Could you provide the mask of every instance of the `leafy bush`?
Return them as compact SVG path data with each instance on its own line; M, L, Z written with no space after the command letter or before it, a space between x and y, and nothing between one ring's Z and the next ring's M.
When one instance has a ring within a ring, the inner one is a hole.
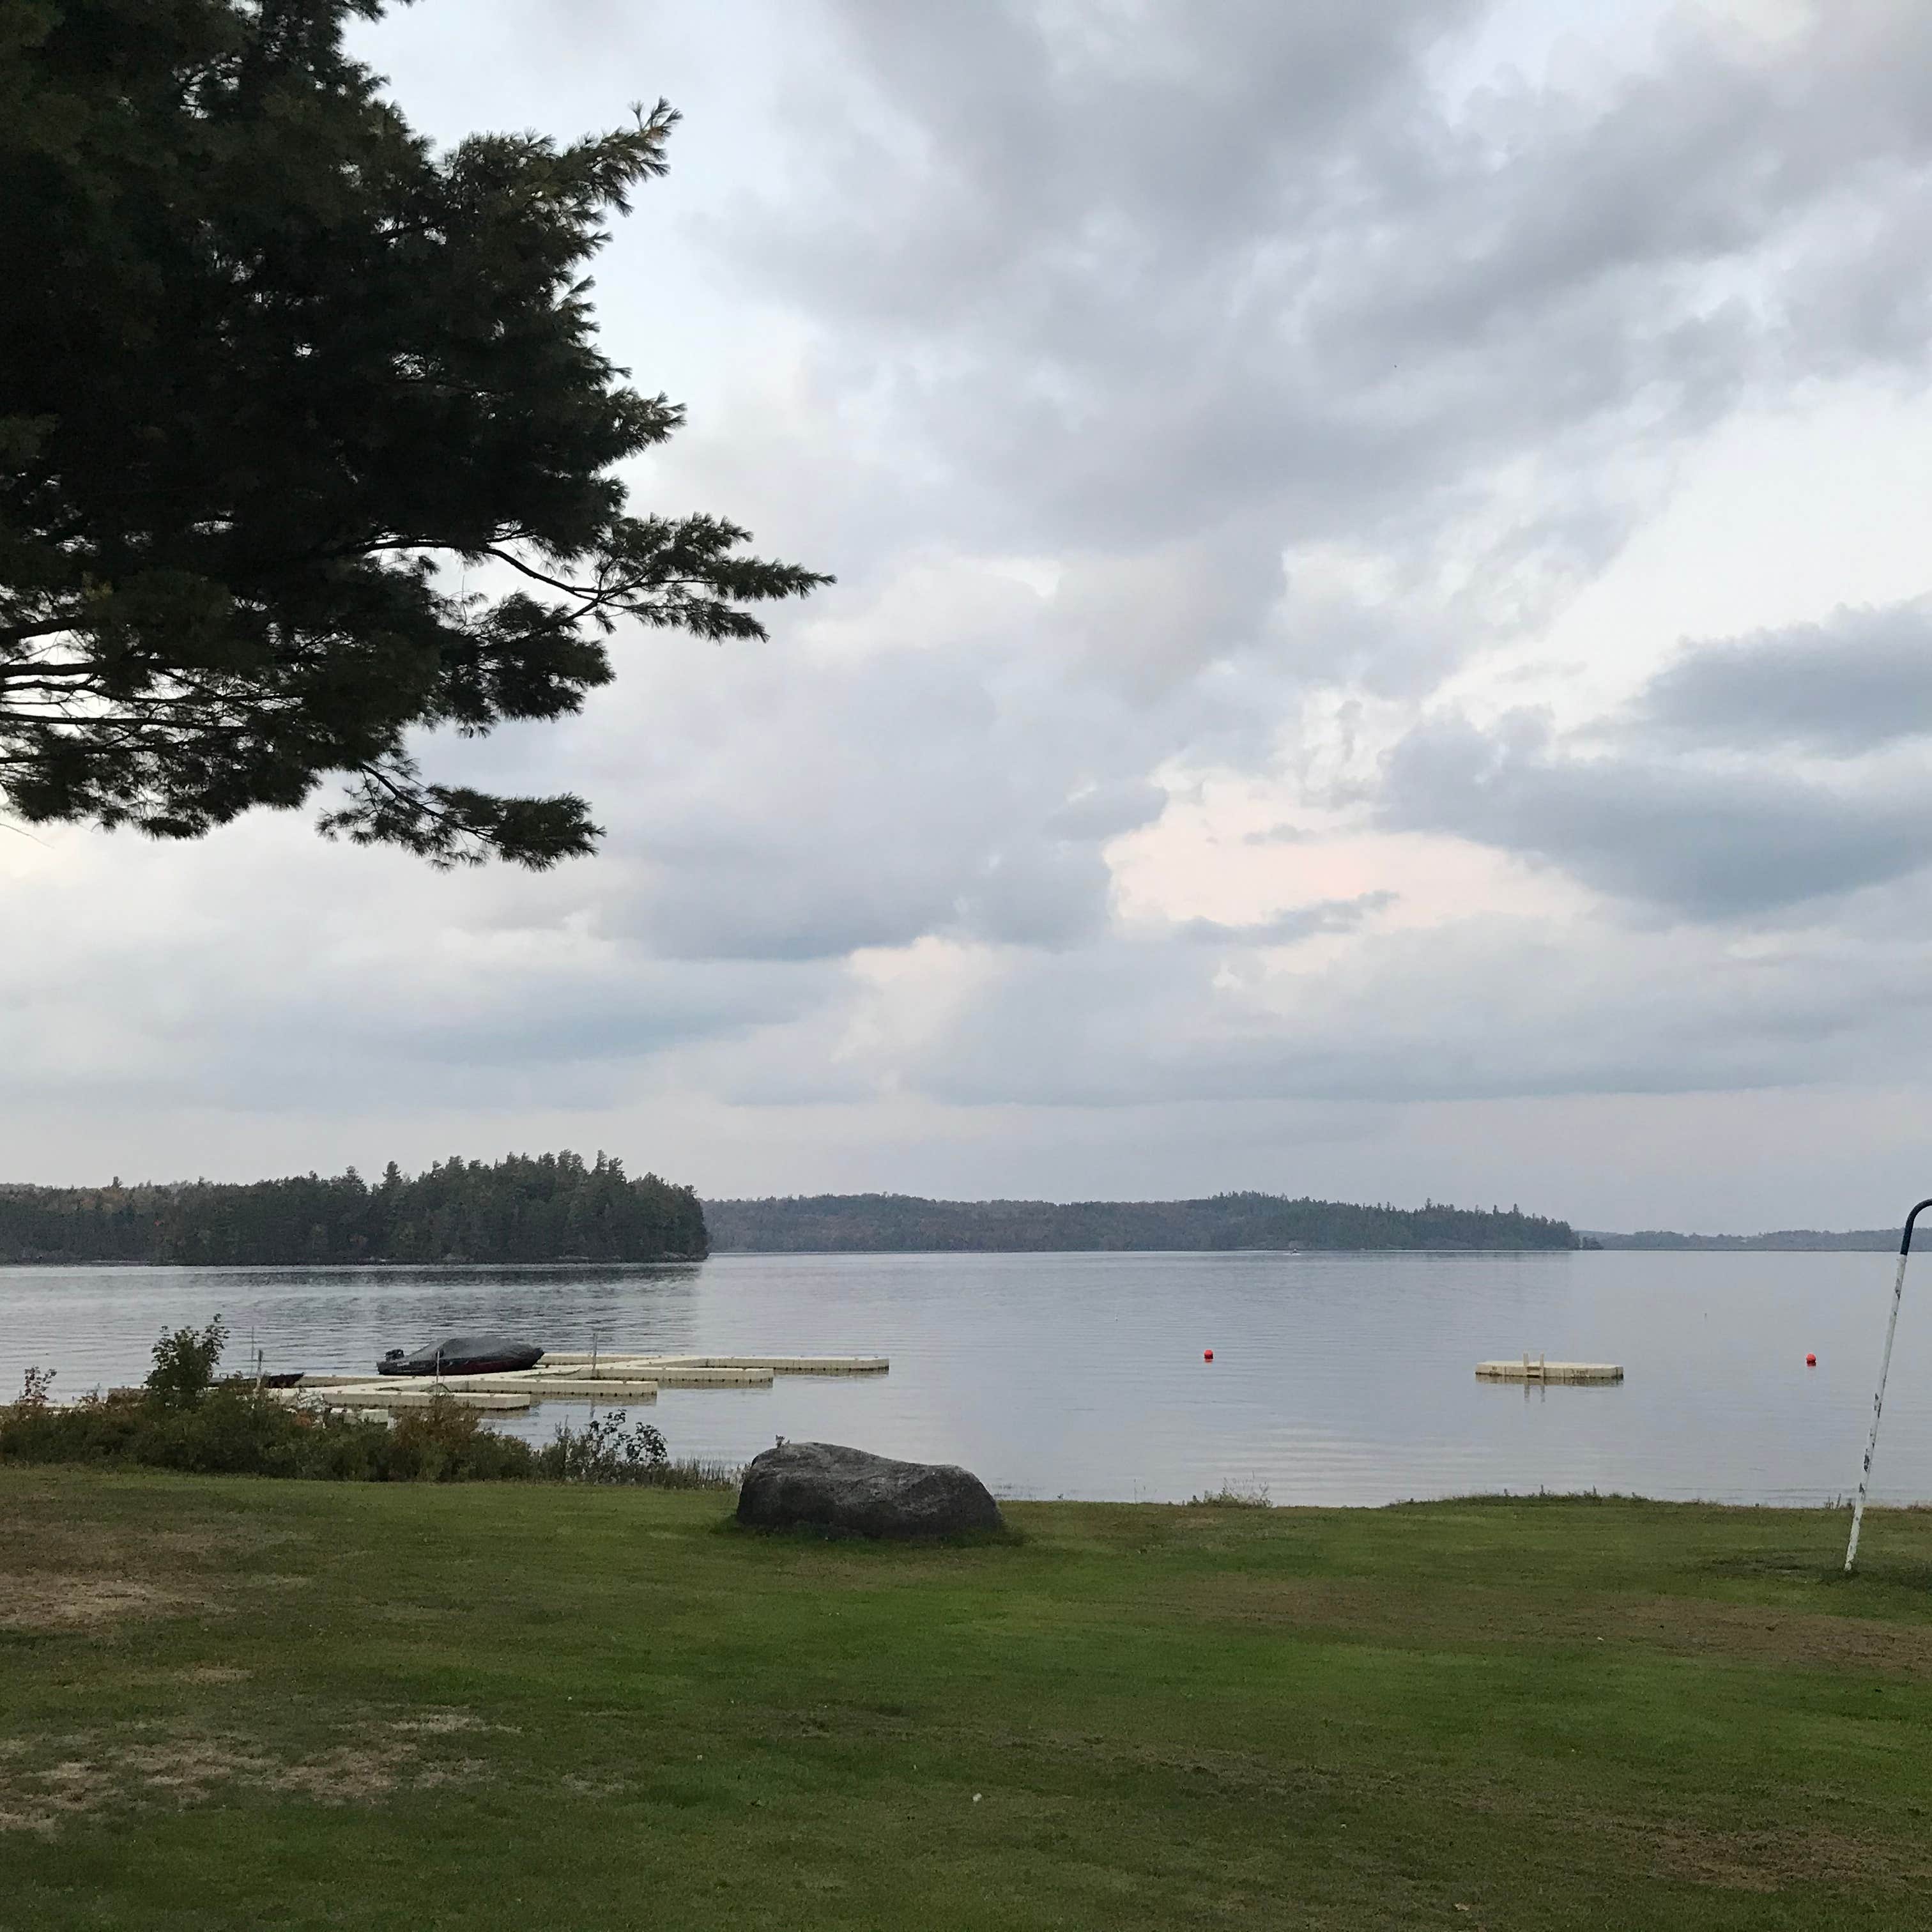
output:
M0 1408L0 1461L104 1464L163 1468L189 1472L371 1481L525 1480L537 1474L537 1454L528 1444L480 1427L476 1414L443 1398L403 1414L395 1424L283 1406L243 1384L212 1387L196 1401L147 1390L88 1396L66 1407L25 1400Z
M640 1422L626 1426L626 1412L620 1409L593 1416L579 1430L560 1423L551 1443L536 1454L536 1474L562 1481L691 1489L735 1487L738 1472L722 1464L689 1459L671 1460L663 1436L652 1424Z
M668 1448L662 1433L653 1425L641 1422L626 1426L626 1411L617 1408L600 1416L593 1414L581 1429L574 1430L567 1424L559 1424L552 1442L540 1454L542 1472L558 1480L597 1483L640 1483L650 1480L651 1472L663 1468L668 1460Z
M212 1390L199 1399L187 1400L178 1393L157 1401L150 1395L133 1448L134 1460L150 1465L195 1473L293 1474L301 1473L304 1432L288 1412L246 1389L230 1387Z
M204 1328L164 1330L153 1348L153 1366L142 1389L92 1395L62 1407L48 1400L54 1372L28 1367L20 1397L0 1408L0 1462L94 1463L157 1467L189 1472L364 1481L445 1481L533 1479L688 1488L731 1486L737 1473L721 1464L670 1460L662 1433L646 1422L628 1425L624 1410L592 1416L580 1430L560 1424L554 1442L541 1450L486 1427L478 1414L441 1393L390 1420L368 1420L335 1410L286 1406L242 1378L215 1378L227 1334L219 1314Z
M186 1327L171 1331L164 1330L152 1350L153 1365L146 1380L146 1388L157 1400L171 1406L185 1406L197 1402L211 1387L226 1339L226 1330L219 1313L201 1330Z
M64 1406L48 1400L53 1372L28 1368L20 1398L0 1407L0 1462L96 1464L350 1481L455 1481L538 1479L686 1488L731 1486L736 1473L721 1464L670 1460L662 1432L646 1422L628 1425L622 1410L594 1417L580 1430L561 1424L554 1442L541 1450L488 1428L477 1412L442 1394L390 1420L370 1420L336 1410L284 1406L242 1379L215 1379L226 1334L219 1316L202 1329L166 1330L154 1346L154 1365L142 1389L91 1395Z
M538 1456L528 1444L484 1427L477 1411L464 1408L446 1396L436 1395L426 1406L404 1411L384 1432L387 1438L387 1462L378 1480L445 1481L529 1478L537 1472Z
M1189 1506L1220 1508L1266 1508L1272 1507L1269 1488L1264 1484L1247 1490L1240 1489L1226 1482L1220 1489L1198 1494L1188 1498Z

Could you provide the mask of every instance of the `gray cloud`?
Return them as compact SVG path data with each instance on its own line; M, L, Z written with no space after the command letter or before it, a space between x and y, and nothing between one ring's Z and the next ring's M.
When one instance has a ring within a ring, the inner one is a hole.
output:
M1484 730L1454 712L1428 718L1406 733L1385 763L1377 806L1383 823L1393 827L1446 831L1558 867L1590 886L1689 917L1725 920L1778 914L1898 878L1932 863L1932 778L1918 756L1882 757L1888 747L1932 733L1932 604L1919 600L1888 608L1838 611L1828 621L1690 645L1658 672L1624 710L1563 737L1539 713L1516 712ZM1822 774L1792 763L1796 754L1829 761Z
M560 886L605 931L668 958L833 958L862 948L907 945L926 935L1054 946L1091 938L1107 925L1112 884L1104 846L1159 818L1167 794L1145 776L1163 746L1163 719L1069 691L1037 658L1038 598L1009 586L987 614L933 649L926 613L914 608L854 620L878 642L850 659L796 651L737 654L680 666L658 688L702 723L650 734L648 758L609 767L598 786L616 802L609 855Z
M1774 58L1682 23L1660 63L1589 99L1494 86L1456 110L1438 93L1433 59L1483 10L1462 0L1350 9L1279 5L903 10L868 0L830 0L809 16L836 27L845 60L797 100L800 172L763 219L734 231L742 272L817 319L830 379L866 388L907 436L953 526L987 542L1174 559L1178 602L1204 544L1229 595L1204 622L1160 614L1166 644L1143 634L1160 597L1106 631L1128 676L1156 655L1276 646L1282 547L1342 538L1421 570L1474 546L1462 630L1514 622L1617 547L1640 504L1605 459L1664 447L1802 368L1924 365L1932 128L1914 86L1931 41L1921 10L1871 4L1829 10ZM1562 485L1507 504L1502 530L1470 525L1516 460L1563 473ZM1439 675L1440 656L1412 652L1399 626L1359 675ZM1842 238L1856 210L1859 266L1848 287Z
M400 856L336 851L310 858L305 829L286 820L242 824L218 835L211 848L154 849L124 834L76 877L13 881L7 897L12 931L36 934L0 956L0 1055L7 1094L20 1106L138 1094L148 1103L296 1111L502 1104L512 1097L568 1108L607 1104L637 1082L640 1066L679 1051L795 1022L839 995L844 969L830 963L661 961L634 947L587 944L561 922L502 917L498 882L485 875L428 880ZM221 860L218 884L202 871L208 850ZM194 919L167 922L194 890Z
M1220 944L1264 946L1292 944L1312 937L1356 931L1369 917L1398 903L1398 894L1379 890L1345 899L1332 899L1292 908L1262 921L1231 923L1198 917L1177 922L1176 936L1190 940Z
M1858 755L1899 739L1932 734L1932 602L1922 599L1886 609L1840 610L1830 620L1693 646L1651 680L1625 719L1612 725L1630 736L1651 734L1694 745L1755 750L1793 749L1840 758Z
M1901 1036L1922 1037L1932 1004L1927 894L1916 890L1920 938L1908 944L1864 948L1814 941L1740 960L1717 937L1693 929L1602 931L1580 947L1558 922L1484 917L1368 936L1345 962L1286 978L1262 970L1229 975L1226 962L1196 946L1014 953L937 1025L877 1054L846 1058L840 1076L854 1096L874 1082L946 1105L1106 1108L1241 1102L1400 1105L1488 1097L1616 1094L1666 1095L1892 1077ZM808 1033L791 1054L770 1050L741 1066L742 1098L796 1099L795 1066L813 1062Z
M1917 774L1860 784L1828 785L1772 768L1667 762L1633 750L1578 755L1552 738L1544 721L1520 715L1486 732L1454 716L1431 719L1407 734L1388 760L1378 807L1382 822L1394 829L1448 831L1480 843L1555 864L1587 884L1693 918L1726 920L1774 913L1905 875L1932 860L1932 778Z

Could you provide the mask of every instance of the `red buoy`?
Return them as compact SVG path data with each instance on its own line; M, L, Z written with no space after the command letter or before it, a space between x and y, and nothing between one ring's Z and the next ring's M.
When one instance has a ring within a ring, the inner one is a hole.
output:
M1204 1361L1211 1362L1214 1359L1214 1352L1211 1348L1204 1351L1204 1355L1203 1358Z
M1815 1353L1808 1352L1805 1358L1807 1367L1815 1367L1818 1360Z

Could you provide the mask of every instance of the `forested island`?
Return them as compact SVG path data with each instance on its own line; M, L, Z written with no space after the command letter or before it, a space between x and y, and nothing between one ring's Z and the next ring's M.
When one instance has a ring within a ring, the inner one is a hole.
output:
M1180 1251L1259 1250L1568 1250L1580 1244L1569 1223L1510 1210L1461 1209L1430 1202L1415 1210L1238 1192L1198 1199L1159 1202L938 1201L888 1193L707 1201L704 1206L716 1252L877 1252Z
M392 1162L372 1186L352 1167L338 1177L302 1176L236 1184L205 1181L74 1189L0 1185L0 1262L273 1265L384 1262L500 1263L700 1259L710 1251L704 1211L693 1190L650 1175L632 1178L620 1161L599 1153L593 1163L568 1152L508 1157L493 1165L452 1157L411 1178Z

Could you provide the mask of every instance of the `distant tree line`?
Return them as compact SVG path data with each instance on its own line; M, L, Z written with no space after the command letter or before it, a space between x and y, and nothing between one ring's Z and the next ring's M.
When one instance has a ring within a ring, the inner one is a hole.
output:
M1664 1230L1644 1230L1628 1234L1593 1232L1586 1236L1586 1244L1606 1250L1701 1252L1886 1252L1897 1250L1900 1237L1900 1228L1834 1232L1808 1229L1780 1230L1749 1235L1688 1234Z
M1308 1250L1569 1250L1580 1244L1569 1223L1508 1209L1462 1209L1430 1202L1417 1210L1238 1192L1198 1199L1163 1202L947 1202L894 1195L826 1196L706 1202L704 1213L718 1252L940 1252Z
M592 1164L568 1151L538 1156L511 1156L493 1165L454 1158L408 1177L392 1161L373 1186L352 1168L337 1177L303 1176L242 1184L198 1182L85 1188L0 1186L0 1261L263 1265L389 1262L499 1263L703 1258L709 1248L704 1213L694 1192L650 1175L632 1179L620 1160L599 1154Z

